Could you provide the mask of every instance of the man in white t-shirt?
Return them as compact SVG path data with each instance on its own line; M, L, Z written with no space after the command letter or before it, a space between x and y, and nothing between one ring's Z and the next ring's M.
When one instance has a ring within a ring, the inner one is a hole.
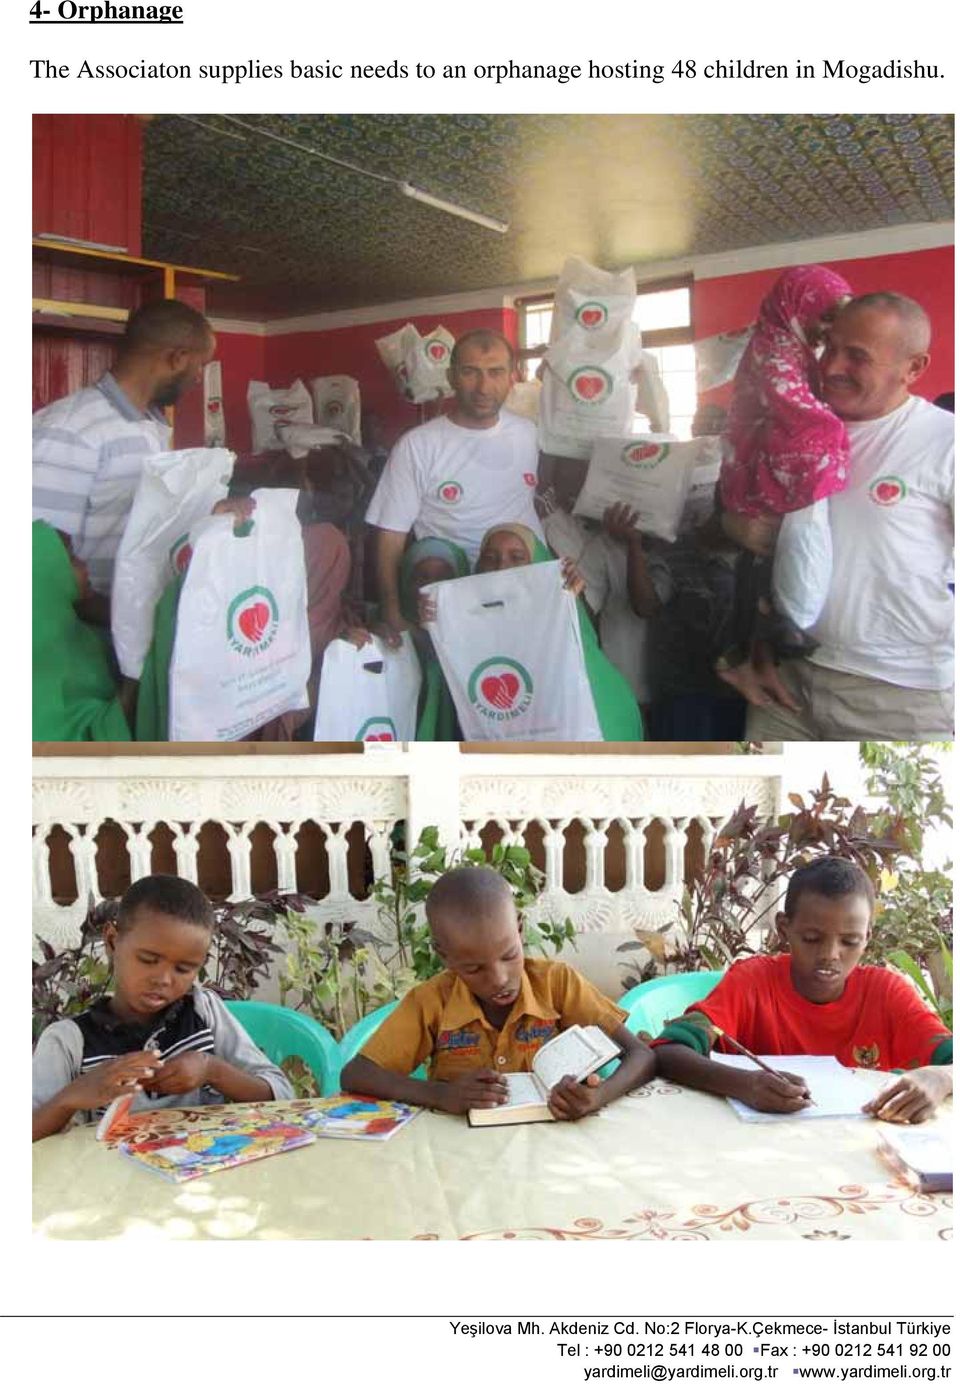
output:
M399 568L408 536L446 538L462 548L473 565L485 532L499 522L521 522L542 536L533 501L537 480L537 428L530 420L502 409L514 378L514 351L507 338L494 331L475 330L458 339L451 354L449 380L455 396L451 412L409 431L394 446L365 517L377 531L377 568L383 621L395 635L408 626L400 611Z
M930 323L920 305L897 294L874 293L853 300L835 320L821 364L824 399L847 424L851 450L850 485L829 501L834 570L825 606L810 632L818 645L809 658L780 664L780 677L801 708L796 712L779 705L749 709L748 739L918 739L953 735L953 570L954 441L952 416L909 391L929 365Z

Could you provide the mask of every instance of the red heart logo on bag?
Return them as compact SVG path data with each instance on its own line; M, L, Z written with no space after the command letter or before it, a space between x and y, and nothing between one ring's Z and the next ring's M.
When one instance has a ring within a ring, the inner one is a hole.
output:
M238 617L237 623L244 637L252 644L258 643L266 630L270 617L270 610L265 602L258 602L245 608Z
M445 344L441 342L431 342L428 347L428 353L431 358L436 361L441 361L447 356L447 348Z
M513 704L516 699L520 689L520 680L515 674L508 672L499 675L486 677L481 682L481 693L489 704L503 710L508 710Z
M591 401L599 396L604 388L604 381L601 376L581 374L574 383L575 392L584 400Z
M364 737L365 742L393 742L394 736L388 732L370 734Z
M638 462L651 459L657 456L660 449L657 445L649 444L645 444L631 449L629 454L632 461Z
M896 485L889 483L883 483L877 487L876 491L877 497L882 503L888 503L899 494L899 489Z
M586 327L592 327L599 323L602 319L602 312L598 309L584 309L581 314L581 323Z
M524 483L531 488L535 488L537 481L536 474L529 472L523 474Z

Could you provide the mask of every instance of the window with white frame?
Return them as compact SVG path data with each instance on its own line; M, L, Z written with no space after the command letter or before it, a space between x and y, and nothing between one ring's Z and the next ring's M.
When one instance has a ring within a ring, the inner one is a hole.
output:
M640 286L633 316L640 329L643 348L655 357L670 404L670 431L683 441L690 438L692 421L696 408L696 380L692 314L692 281L685 278ZM549 341L553 311L553 296L545 296L518 300L520 336L519 362L521 379L534 380ZM649 422L643 414L636 414L633 431L640 433L649 431Z

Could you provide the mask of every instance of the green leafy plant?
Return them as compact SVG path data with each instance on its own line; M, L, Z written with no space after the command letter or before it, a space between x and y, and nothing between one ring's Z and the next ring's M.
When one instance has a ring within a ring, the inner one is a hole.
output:
M618 951L646 951L647 958L623 964L625 988L667 971L721 970L738 958L777 946L771 925L781 892L776 886L806 862L827 853L857 861L877 883L883 870L911 851L912 840L897 812L871 812L836 793L825 775L819 787L806 795L790 794L793 811L772 822L761 818L756 806L742 803L715 836L705 862L680 900L677 919L654 931L637 931L637 940L622 944Z
M925 867L922 857L925 835L931 827L952 827L953 819L934 749L950 750L950 745L918 745L912 742L864 742L860 748L860 758L867 770L867 790L882 802L877 817L901 822L907 848L892 870L882 873L878 883L878 910L866 958L876 963L891 965L907 976L952 1027L952 965L953 921L951 865L948 860L941 869Z
M887 957L888 962L911 979L925 1000L937 1013L952 1033L953 1025L953 958L951 949L942 938L938 957L943 984L934 983L928 971L921 968L916 959L903 949L894 949Z
M408 853L398 846L391 851L391 874L372 885L382 937L358 928L354 922L318 924L302 910L291 909L280 916L290 947L279 980L282 1002L307 1011L340 1039L351 1025L369 1011L405 994L412 986L432 977L444 968L434 949L421 908L437 879L456 864L496 868L511 887L524 930L525 948L557 954L568 944L576 945L572 921L532 920L527 916L543 888L544 878L523 846L496 844L488 854L475 847L458 856L443 849L437 828L428 826Z
M77 944L58 949L40 936L36 940L40 959L32 962L33 1042L50 1023L81 1013L108 992L111 968L103 943L104 925L116 919L119 900L109 899L95 905L91 898ZM284 950L271 936L280 896L270 895L237 904L216 905L211 947L205 967L200 972L200 980L225 999L249 999L260 981L267 976L276 955Z
M102 932L106 923L115 919L117 906L116 900L104 901L95 905L91 897L80 931L80 941L74 946L58 949L39 935L36 940L41 959L32 961L32 1035L34 1044L43 1030L54 1022L83 1012L105 993L109 981L110 967L103 944Z

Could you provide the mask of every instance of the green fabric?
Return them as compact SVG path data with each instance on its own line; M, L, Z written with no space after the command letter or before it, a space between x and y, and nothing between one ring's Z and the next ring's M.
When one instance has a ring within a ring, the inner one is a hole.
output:
M453 701L428 634L417 627L414 638L423 677L418 714L417 741L461 741L462 737ZM401 562L400 575L401 610L405 618L417 626L417 589L414 583L414 569L418 562L429 557L439 557L449 564L454 577L469 575L469 563L465 553L453 543L439 538L428 538L414 543L406 551Z
M713 1035L705 1016L695 1012L671 1021L665 1025L658 1036L658 1041L666 1043L677 1043L689 1048L705 1057L709 1056L714 1040Z
M952 1036L943 1039L934 1050L931 1061L931 1065L942 1065L947 1066L952 1065L952 1045L953 1041Z
M642 741L645 737L642 717L632 690L625 678L601 650L596 630L582 600L577 600L577 609L586 670L602 735L604 741ZM544 543L538 539L534 556L536 563L557 560Z
M169 739L169 680L176 626L177 611L183 580L181 576L168 585L155 608L153 639L142 669L137 702L135 739L139 741L165 741Z
M59 534L48 523L33 522L33 699L32 712L34 741L128 741L131 733L117 697L117 684L110 665L107 644L99 632L80 619L73 606L78 597L77 579L68 552Z

